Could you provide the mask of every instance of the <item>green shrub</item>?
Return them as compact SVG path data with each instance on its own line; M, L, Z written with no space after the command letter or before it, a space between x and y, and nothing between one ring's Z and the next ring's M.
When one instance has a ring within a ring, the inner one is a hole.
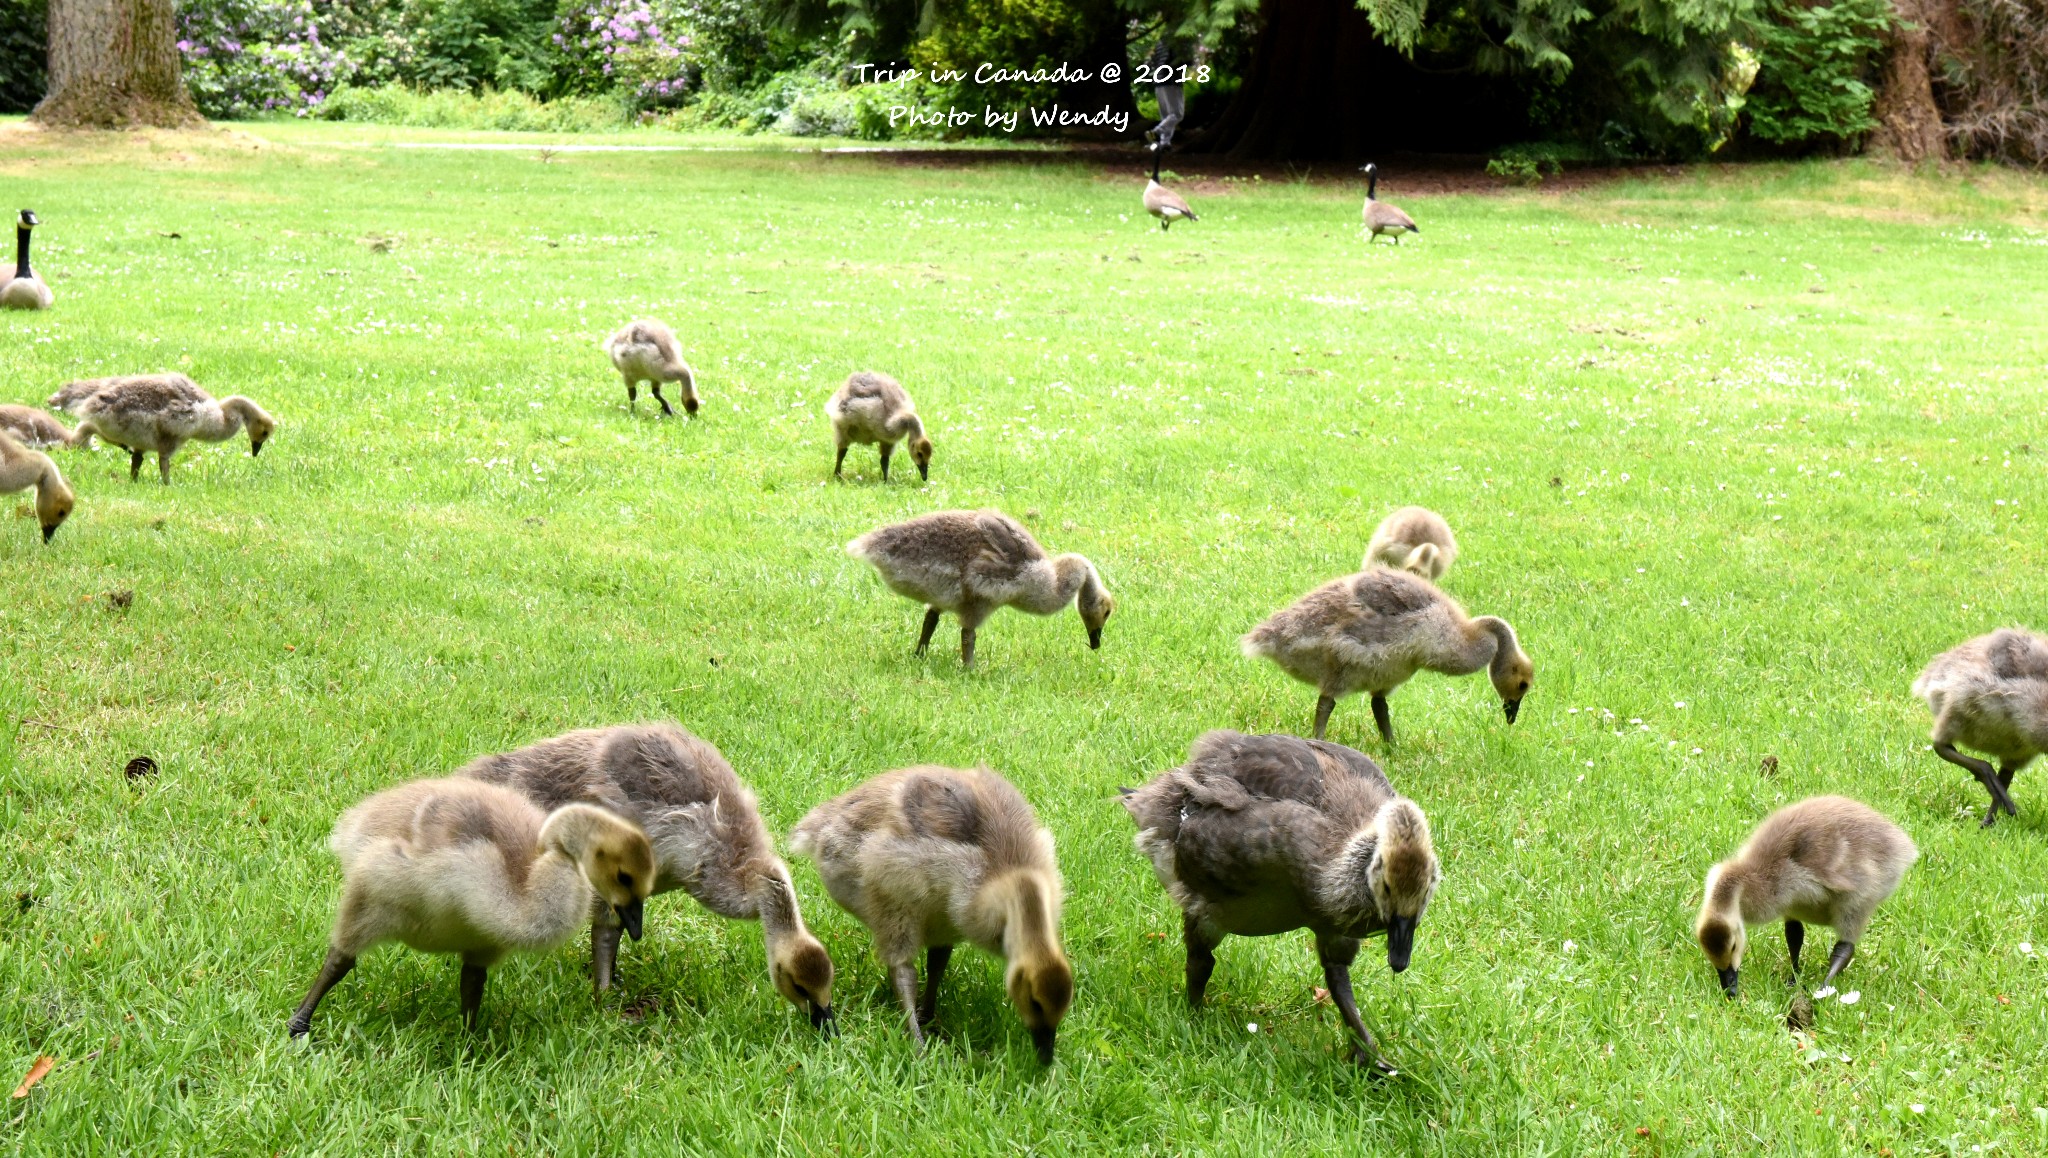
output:
M379 87L343 87L331 95L314 114L324 119L416 127L516 131L581 132L614 131L630 123L629 109L619 97L562 98L544 103L521 92L489 89L475 93L454 90L420 91L393 84Z
M46 34L47 0L0 0L0 113L28 112L40 100L45 90Z
M1760 139L1782 145L1852 145L1877 125L1871 111L1875 93L1870 83L1893 17L1888 0L1838 0L1830 5L1805 6L1793 0L1771 0L1759 34L1761 67L1747 102L1750 132Z

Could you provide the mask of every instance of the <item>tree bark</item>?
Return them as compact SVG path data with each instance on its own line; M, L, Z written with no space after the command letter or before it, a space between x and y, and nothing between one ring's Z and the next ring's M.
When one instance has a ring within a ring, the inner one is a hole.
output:
M55 127L125 128L139 125L181 127L204 123L181 79L172 0L50 0L48 20L49 91L33 112L33 120Z
M1932 51L1930 32L1932 5L1922 0L1894 0L1895 18L1890 47L1873 112L1880 126L1872 135L1871 146L1910 164L1946 160L1945 132L1940 109L1935 100L1929 67Z

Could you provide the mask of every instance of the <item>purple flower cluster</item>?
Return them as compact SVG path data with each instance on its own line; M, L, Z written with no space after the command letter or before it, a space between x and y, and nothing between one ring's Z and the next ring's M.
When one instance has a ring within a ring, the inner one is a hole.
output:
M189 0L176 9L177 41L187 83L203 113L211 117L228 118L287 108L302 117L356 70L347 54L323 44L310 0Z
M688 64L684 52L692 45L689 36L670 33L648 0L592 0L567 14L552 42L564 51L579 82L586 91L621 90L638 106L644 108L678 102L688 89Z

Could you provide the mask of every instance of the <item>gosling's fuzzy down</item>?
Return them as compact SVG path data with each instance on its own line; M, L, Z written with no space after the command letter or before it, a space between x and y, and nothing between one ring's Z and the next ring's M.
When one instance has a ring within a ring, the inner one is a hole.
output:
M1730 998L1738 994L1739 969L1746 950L1746 926L1784 919L1793 984L1797 979L1805 923L1831 926L1838 937L1821 987L1828 986L1849 962L1876 908L1895 891L1904 873L1919 857L1912 840L1889 819L1860 802L1833 795L1799 801L1770 815L1734 856L1710 868L1694 933Z
M23 445L31 449L71 445L73 432L45 412L21 405L6 404L0 406L0 432L10 436Z
M1421 506L1407 506L1394 511L1377 527L1368 544L1360 569L1382 566L1407 571L1435 583L1446 574L1457 556L1458 548L1448 523L1437 513Z
M1938 756L1969 771L1985 787L1992 800L1981 826L1991 827L2001 807L2010 815L2018 815L2009 792L2015 773L2048 749L2048 638L2019 628L2006 628L1968 641L1933 659L1912 686L1913 694L1925 701L1934 715L1932 738ZM1957 744L1989 754L2001 762L1996 773L1987 761L1958 752Z
M925 766L888 772L812 810L798 825L792 843L794 851L813 860L834 900L870 927L879 959L887 966L914 1041L923 1045L922 1026L934 1019L941 982L955 942L968 940L1006 959L1005 988L1043 1063L1052 1062L1058 1025L1072 1003L1073 975L1059 938L1062 886L1055 859L1053 838L1017 789L987 767L967 770ZM914 957L920 947L927 949L925 987L920 1001Z
M247 428L252 456L257 456L278 425L275 419L250 399L238 395L216 400L183 374L165 373L82 380L70 383L50 398L49 406L69 411L80 419L72 437L74 446L89 447L94 435L131 452L131 482L138 480L145 453L155 452L163 484L169 485L171 460L186 441L223 442Z
M1391 236L1398 246L1402 233L1419 233L1419 228L1408 214L1393 205L1376 199L1377 169L1376 164L1368 164L1360 170L1367 175L1368 187L1362 211L1362 219L1369 233L1369 242L1384 234Z
M908 394L894 377L877 372L864 371L853 373L826 403L825 414L833 427L836 446L834 477L840 477L848 448L853 444L878 444L882 479L887 482L891 457L897 443L905 441L922 480L927 480L934 447Z
M1012 607L1037 615L1053 615L1074 603L1086 628L1091 649L1100 647L1102 627L1114 609L1114 601L1090 560L1076 553L1050 558L1024 527L1000 511L941 511L873 531L847 544L847 553L873 565L891 590L928 606L916 652L924 653L943 612L953 612L961 623L962 664L972 667L977 627L999 608Z
M787 867L777 855L754 796L715 747L671 722L576 731L511 752L480 757L457 774L513 788L547 810L578 802L598 805L640 824L649 836L659 869L652 892L682 889L721 917L762 922L771 982L779 994L808 1014L813 1025L822 1028L831 1020L832 963L823 946L805 926ZM600 991L610 986L622 929L607 910L600 909L593 925L593 980Z
M694 372L681 356L676 336L666 324L652 319L641 319L630 323L611 335L602 346L624 380L629 398L629 409L636 408L638 383L648 381L665 417L673 417L674 411L662 393L663 383L680 383L683 393L682 402L687 413L694 416L701 405L695 387Z
M586 923L599 903L610 908L637 939L644 901L654 885L656 866L647 837L638 826L607 810L579 802L545 813L517 791L471 778L415 781L371 796L339 817L329 843L343 868L344 882L326 961L289 1025L291 1036L303 1036L323 995L351 971L362 952L384 941L398 941L421 951L461 955L461 1009L466 1025L475 1027L488 968L509 952L546 950L560 944Z
M1491 616L1473 618L1430 582L1408 572L1375 568L1326 583L1277 613L1240 640L1244 655L1270 659L1289 675L1320 690L1312 734L1321 740L1336 699L1360 691L1371 692L1374 719L1384 741L1393 741L1386 696L1422 669L1459 676L1486 669L1511 725L1534 678L1533 665L1507 621Z
M19 212L16 225L17 235L17 258L13 275L0 282L0 309L27 310L40 310L49 308L54 302L54 294L47 284L33 272L30 262L30 245L32 229L40 223L33 211L25 209Z
M1385 932L1389 967L1398 974L1410 964L1415 931L1441 876L1427 820L1415 803L1398 795L1375 762L1350 748L1287 736L1214 731L1197 740L1186 764L1126 793L1123 802L1138 826L1136 845L1182 912L1188 999L1200 1006L1215 963L1214 950L1226 935L1265 936L1306 928L1313 932L1328 991L1357 1040L1353 1060L1386 1069L1356 1007L1349 971L1364 938Z
M44 544L48 544L75 506L75 496L55 464L46 454L27 448L5 433L0 433L0 494L9 494L35 488L35 506Z

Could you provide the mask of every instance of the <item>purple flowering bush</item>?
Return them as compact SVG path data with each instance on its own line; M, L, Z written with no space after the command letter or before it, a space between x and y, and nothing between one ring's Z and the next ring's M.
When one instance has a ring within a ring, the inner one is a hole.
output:
M246 118L269 112L288 111L303 117L356 71L347 54L323 43L310 0L185 0L176 10L177 43L187 86L203 114L216 119Z
M560 66L566 90L583 94L616 93L637 111L680 106L690 86L691 66L688 54L693 42L676 14L646 0L587 0L566 12L552 42L564 54Z

